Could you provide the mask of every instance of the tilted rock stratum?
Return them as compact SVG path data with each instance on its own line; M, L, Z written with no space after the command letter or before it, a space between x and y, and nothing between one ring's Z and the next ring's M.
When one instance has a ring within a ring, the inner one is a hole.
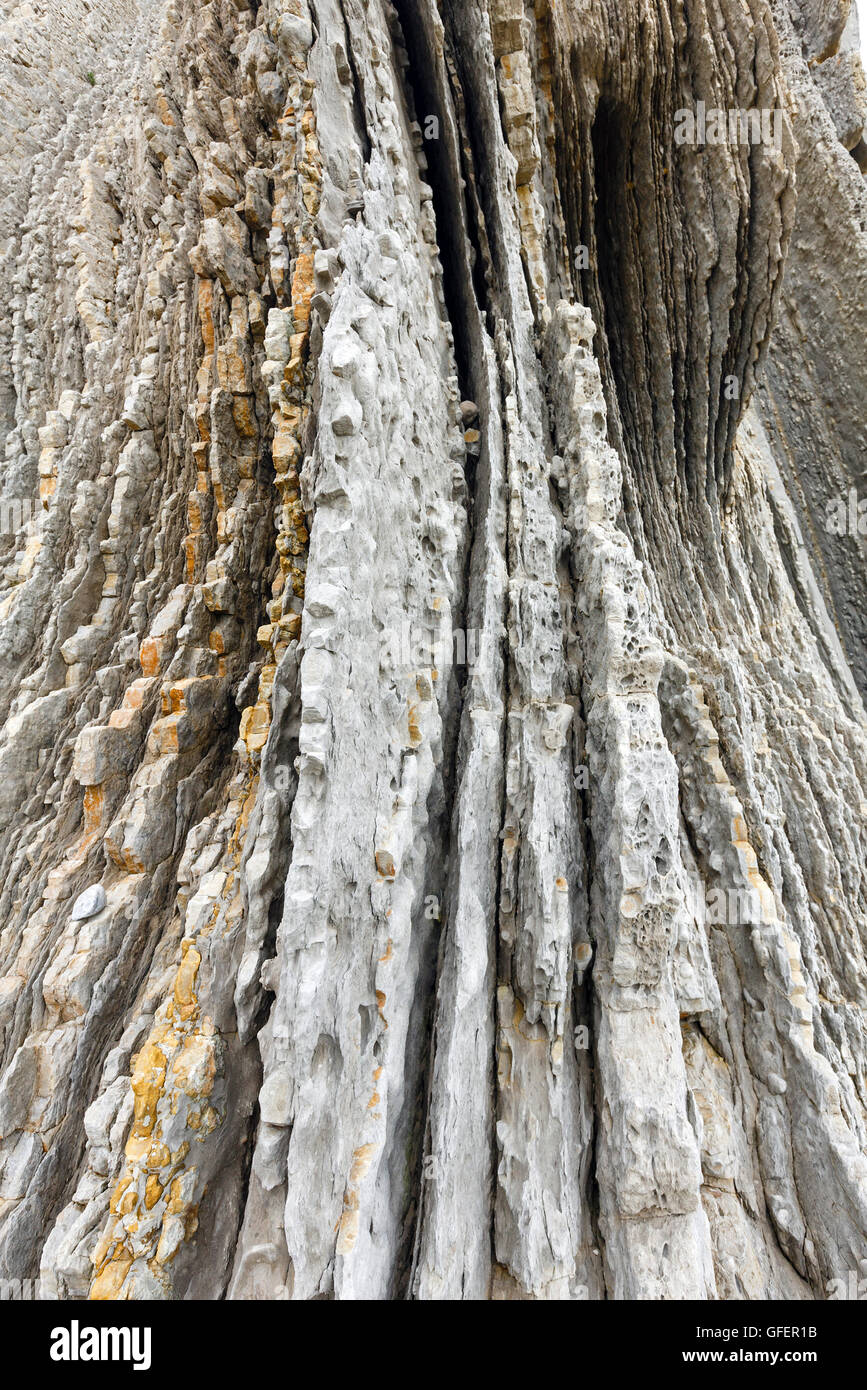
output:
M36 1280L45 1299L815 1299L867 1266L867 318L867 99L854 6L844 0L5 0L0 3L0 1109L0 1280Z

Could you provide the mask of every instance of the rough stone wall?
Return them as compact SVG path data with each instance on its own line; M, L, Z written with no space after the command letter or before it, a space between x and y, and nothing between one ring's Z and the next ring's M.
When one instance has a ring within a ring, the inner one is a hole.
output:
M867 1261L867 760L864 532L828 529L828 506L865 493L867 198L862 171L866 109L853 6L793 0L196 0L3 4L0 8L0 261L0 722L0 1278L39 1278L43 1298L812 1299ZM704 108L780 113L776 142L681 143L675 114Z

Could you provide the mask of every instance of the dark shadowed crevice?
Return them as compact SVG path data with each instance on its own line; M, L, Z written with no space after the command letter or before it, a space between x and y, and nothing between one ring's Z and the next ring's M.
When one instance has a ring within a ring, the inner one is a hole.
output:
M437 82L438 66L431 31L432 20L419 0L396 0L395 8L399 17L409 60L405 81L409 103L422 130L422 149L427 161L426 179L432 189L439 250L443 271L443 291L449 319L452 326L456 361L462 394L470 395L473 385L473 356L470 345L471 333L469 316L477 311L474 272L468 264L466 239L470 226L463 192L459 150L451 137L453 126L447 106L449 95ZM471 251L477 274L480 265L477 249Z
M450 670L443 710L444 729L441 768L429 797L428 866L423 892L413 914L412 930L417 957L417 976L406 1044L404 1097L390 1161L392 1185L400 1195L401 1217L392 1266L390 1298L401 1300L410 1297L425 1181L424 1162L434 1059L434 1016L447 920L453 832L452 816L458 790L458 744L464 708L464 670ZM408 65L398 64L408 115L421 129L422 178L431 189L446 315L452 332L460 398L477 401L482 393L476 375L479 356L474 340L479 331L479 291L484 289L484 258L478 227L465 192L471 173L465 166L446 66L435 46L432 16L423 5L397 0L394 42L405 45ZM478 462L469 452L463 460L467 494L468 533L461 590L454 603L455 630L465 630L474 529ZM430 903L439 904L440 919L429 917Z

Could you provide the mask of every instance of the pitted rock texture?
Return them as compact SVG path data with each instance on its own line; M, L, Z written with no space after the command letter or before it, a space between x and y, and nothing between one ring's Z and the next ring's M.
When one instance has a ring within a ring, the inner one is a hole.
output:
M803 0L190 0L0 4L0 259L5 287L0 316L0 1279L36 1279L46 1299L815 1299L867 1266L867 609L865 85L854 5ZM769 112L776 140L680 140L677 114Z

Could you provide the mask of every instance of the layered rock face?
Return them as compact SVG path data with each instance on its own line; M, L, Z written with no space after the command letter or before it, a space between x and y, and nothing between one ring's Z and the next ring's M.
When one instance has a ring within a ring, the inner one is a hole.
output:
M850 0L111 0L1 0L0 722L0 1280L37 1279L44 1299L815 1299L867 1266L867 476L867 213L864 79Z

